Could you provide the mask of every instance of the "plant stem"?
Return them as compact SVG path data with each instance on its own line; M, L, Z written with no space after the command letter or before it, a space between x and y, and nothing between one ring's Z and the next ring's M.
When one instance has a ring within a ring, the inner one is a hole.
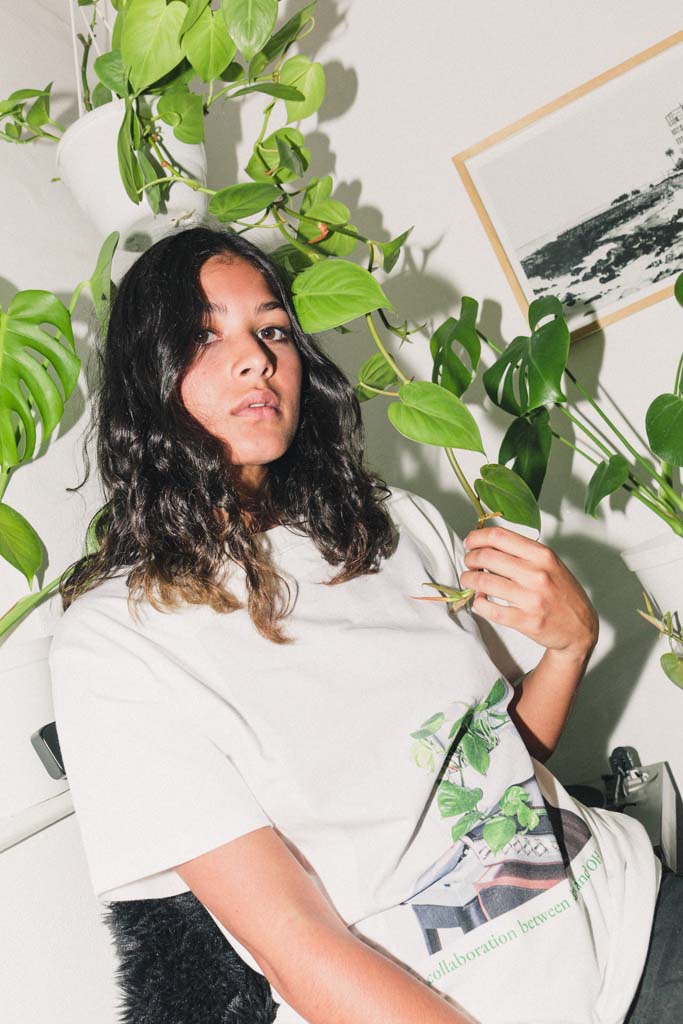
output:
M351 229L347 229L342 225L336 225L328 223L327 225L332 232L346 235L362 242L367 243L368 239ZM299 212L287 206L281 207L286 213L299 219L315 225L320 225L321 221Z
M404 383L409 383L409 378L403 372L391 356L380 338L373 321L371 313L366 313L365 318L366 322L371 335L377 347L386 361L391 367L398 378Z
M321 254L316 252L309 247L301 243L296 237L287 230L288 223L281 215L278 209L273 207L273 215L276 220L278 229L288 243L301 252L312 262L318 262L324 258Z
M480 526L487 517L487 515L476 493L467 480L455 456L452 448L445 447L444 450L449 461L461 486L477 512Z
M650 476L658 482L663 492L679 510L683 511L683 500L668 484L661 474L652 468L647 461L628 441L599 406L592 398L569 369L564 370L577 389L589 403L594 410L607 424L624 446L640 464Z
M140 193L144 193L147 189L156 185L170 182L172 183L177 182L186 184L195 191L202 192L212 196L216 194L216 191L203 186L198 181L176 174L170 174L170 175L162 177L146 183L139 189L136 190Z
M265 136L270 117L277 101L273 101L272 103L268 104L264 111L262 127L258 137L253 148L255 153L261 144Z
M359 386L374 393L388 397L394 397L398 398L401 396L398 392L383 390L374 387L364 382L360 381Z
M680 358L675 377L673 393L677 395L683 395L683 353Z
M92 38L90 35L87 39L79 32L76 38L81 42L83 49L82 59L80 68L84 107L88 111L93 111L92 103L87 76L87 70L88 58L92 43Z
M589 428L570 412L564 405L557 403L556 407L567 418L582 430L605 455L609 458L614 454L618 454L614 449L610 450Z

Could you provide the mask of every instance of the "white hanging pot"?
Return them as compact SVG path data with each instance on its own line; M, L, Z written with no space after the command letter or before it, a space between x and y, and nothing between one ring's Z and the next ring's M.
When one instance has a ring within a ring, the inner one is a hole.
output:
M634 546L622 552L621 556L626 565L638 578L643 589L653 598L663 613L668 612L677 612L683 617L683 538L669 530Z
M11 646L3 645L0 649L0 748L2 752L2 766L0 793L0 825L6 826L8 821L32 807L50 799L67 788L66 779L57 780L51 777L31 741L31 736L54 720L48 659L51 637L44 636Z
M60 177L68 187L79 206L104 236L117 229L121 234L121 248L139 252L144 251L154 240L174 227L185 227L204 219L209 196L177 182L171 189L165 213L154 215L145 196L139 206L130 200L120 179L117 155L117 138L125 110L124 100L117 99L85 114L66 130L57 148L57 166ZM203 144L189 144L179 141L170 128L164 132L164 142L172 156L186 171L188 175L204 184L206 180L207 162Z

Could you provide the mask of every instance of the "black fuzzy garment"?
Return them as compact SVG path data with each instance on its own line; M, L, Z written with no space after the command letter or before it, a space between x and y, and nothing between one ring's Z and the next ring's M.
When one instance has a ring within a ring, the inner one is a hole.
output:
M279 1004L274 1001L270 985L265 977L246 964L220 930L207 910L192 892L188 891L171 897L111 902L104 905L103 920L110 930L118 958L116 981L123 994L120 1024L271 1024L275 1019Z

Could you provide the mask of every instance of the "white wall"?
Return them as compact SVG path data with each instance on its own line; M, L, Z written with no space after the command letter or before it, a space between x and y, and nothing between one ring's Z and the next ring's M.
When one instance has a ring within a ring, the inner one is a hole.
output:
M504 3L433 0L429 3L323 2L314 40L328 70L329 96L316 128L307 122L315 173L334 173L338 197L351 205L358 227L387 238L414 224L409 261L386 289L399 310L414 321L438 320L454 310L463 292L484 302L484 325L492 337L508 340L524 330L525 322L452 164L453 154L680 29L679 6L670 0L644 6L637 0L574 1L512 0ZM661 675L657 658L664 648L635 614L640 590L619 559L619 550L656 531L638 506L608 508L596 522L581 513L583 469L562 456L555 460L546 486L543 536L578 575L601 613L601 640L551 768L566 782L600 774L614 745L635 744L645 762L668 759L682 784L683 695ZM0 956L4 1019L10 1024L24 1024L48 1015L53 1024L115 1020L111 953L89 886L74 816L0 855L0 888L4 912ZM100 241L61 184L52 183L54 148L42 145L0 148L3 224L0 236L0 302L22 287L48 287L67 300L76 281L89 274ZM572 353L572 367L592 387L598 376L616 405L640 423L652 395L670 389L681 344L681 314L670 302L658 304L581 342ZM48 452L17 473L4 496L36 525L50 555L45 583L79 555L85 523L100 501L94 480L78 496L64 491L80 479L86 388L84 379ZM60 113L73 118L71 57L64 0L27 0L4 11L0 93L54 79ZM411 445L392 430L378 399L365 407L370 462L388 481L416 490L435 502L462 534L473 526L472 517L441 452ZM240 123L234 112L210 129L211 182L229 179L243 164L261 103L254 100ZM328 348L351 375L372 349L360 329L351 336L332 335ZM472 395L489 455L494 458L505 425L475 387ZM50 618L45 608L28 618L6 641L14 646L50 630ZM3 609L26 592L21 575L2 562L0 576ZM401 355L410 373L428 377L427 343L419 340ZM77 346L85 360L89 350L84 307ZM473 475L477 460L467 457L462 461Z

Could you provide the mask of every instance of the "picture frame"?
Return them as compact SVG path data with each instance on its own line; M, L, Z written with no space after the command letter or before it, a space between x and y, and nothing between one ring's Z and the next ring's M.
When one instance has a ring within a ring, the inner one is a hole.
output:
M566 93L455 155L452 159L525 317L532 299L552 293L562 300L572 342L672 295L676 275L683 270L683 31L676 33Z

